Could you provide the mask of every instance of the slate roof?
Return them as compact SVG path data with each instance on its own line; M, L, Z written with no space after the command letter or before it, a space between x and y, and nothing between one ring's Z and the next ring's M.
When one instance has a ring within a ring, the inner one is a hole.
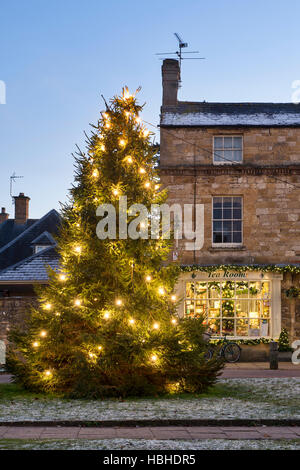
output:
M39 219L28 219L25 224L15 224L15 223L14 219L8 219L0 224L0 249L18 236L36 222Z
M33 251L32 246L34 240L45 232L47 232L55 235L57 233L60 222L60 216L56 210L53 209L40 219L36 220L26 228L19 233L16 237L0 248L0 271L10 266L14 265L20 261L31 256ZM6 224L9 220L1 224L1 230L5 230L4 224ZM14 222L12 219L10 222Z
M247 127L256 126L279 127L300 127L300 104L286 103L224 103L202 102L178 102L177 106L163 106L161 112L161 127L167 126L178 127L226 126L243 126Z
M47 246L51 245L55 245L56 243L54 239L50 233L46 231L45 231L37 237L31 242L31 245L38 245L42 246L43 245Z
M0 272L0 284L17 281L22 282L40 282L48 280L47 267L48 266L55 270L59 270L59 257L54 247L50 247L44 249L33 255L7 268Z

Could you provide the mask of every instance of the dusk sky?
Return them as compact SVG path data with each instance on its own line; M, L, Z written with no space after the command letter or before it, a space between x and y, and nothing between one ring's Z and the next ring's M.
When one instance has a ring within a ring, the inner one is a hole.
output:
M100 111L104 109L101 93L108 99L120 91L127 84L132 92L141 85L140 102L147 102L143 115L146 120L158 125L161 99L161 62L154 53L176 50L177 43L173 33L178 32L189 45L191 50L198 50L207 60L183 62L182 83L179 99L195 101L261 101L290 102L292 93L292 81L300 80L299 51L300 0L185 0L120 1L84 0L9 0L0 0L0 78L6 85L6 104L0 104L0 145L1 167L0 206L5 206L11 217L15 215L9 192L9 178L13 172L25 177L15 182L14 195L23 192L30 197L30 218L38 218L53 208L59 209L59 201L66 202L67 192L73 180L73 160L71 155L77 142L84 149L84 130L89 131L89 123L97 120Z

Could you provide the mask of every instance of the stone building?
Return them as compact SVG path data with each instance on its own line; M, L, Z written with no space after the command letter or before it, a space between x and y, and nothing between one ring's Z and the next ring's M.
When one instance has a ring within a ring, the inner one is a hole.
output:
M29 219L29 202L30 198L21 193L15 197L15 218L10 218L3 207L0 216L0 341L7 342L7 333L10 327L23 324L26 313L30 313L30 306L36 302L35 285L48 284L47 266L58 270L59 258L55 248L56 243L54 237L57 233L60 222L60 215L53 209L39 219Z
M183 270L177 290L182 300L179 307L181 315L205 314L208 323L218 335L226 334L236 337L278 337L283 326L288 329L292 338L300 338L300 299L295 297L300 286L300 105L288 103L219 103L178 101L177 94L180 81L180 71L178 60L166 59L162 65L163 97L161 112L161 148L160 171L163 185L168 188L169 204L200 204L204 206L204 243L202 248L189 251L185 250L185 240L180 240L176 252Z

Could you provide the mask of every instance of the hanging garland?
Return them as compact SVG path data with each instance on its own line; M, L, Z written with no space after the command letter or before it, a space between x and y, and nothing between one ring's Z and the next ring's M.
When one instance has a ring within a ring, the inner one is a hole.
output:
M223 264L219 265L208 266L194 265L182 265L180 268L182 272L192 272L197 271L211 273L222 270L225 271L232 271L239 272L254 271L278 273L283 273L300 274L300 266L288 265L283 266L271 265L226 265Z

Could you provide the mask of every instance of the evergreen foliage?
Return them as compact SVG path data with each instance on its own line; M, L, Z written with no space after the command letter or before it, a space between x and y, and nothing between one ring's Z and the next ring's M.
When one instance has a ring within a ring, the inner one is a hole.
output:
M163 204L168 194L159 186L156 151L151 143L149 133L142 124L139 115L142 109L126 88L122 96L114 97L87 141L87 153L77 152L76 157L75 183L71 190L69 203L62 208L62 224L57 247L61 261L60 272L50 272L50 285L39 289L39 307L32 310L25 331L12 330L8 366L18 382L30 390L55 392L70 397L104 397L154 394L175 391L203 392L214 383L223 363L216 357L207 362L204 358L206 345L202 337L205 327L202 319L179 319L176 314L177 302L173 291L180 268L167 262L172 240L163 239L161 231L158 239L143 238L145 228L140 221L138 228L140 233L139 239L99 239L95 233L99 219L95 213L99 204L112 204L119 215L119 197L126 194L129 206L135 203L144 204L150 212L151 204ZM128 215L127 225L136 218ZM120 225L117 218L116 234Z

